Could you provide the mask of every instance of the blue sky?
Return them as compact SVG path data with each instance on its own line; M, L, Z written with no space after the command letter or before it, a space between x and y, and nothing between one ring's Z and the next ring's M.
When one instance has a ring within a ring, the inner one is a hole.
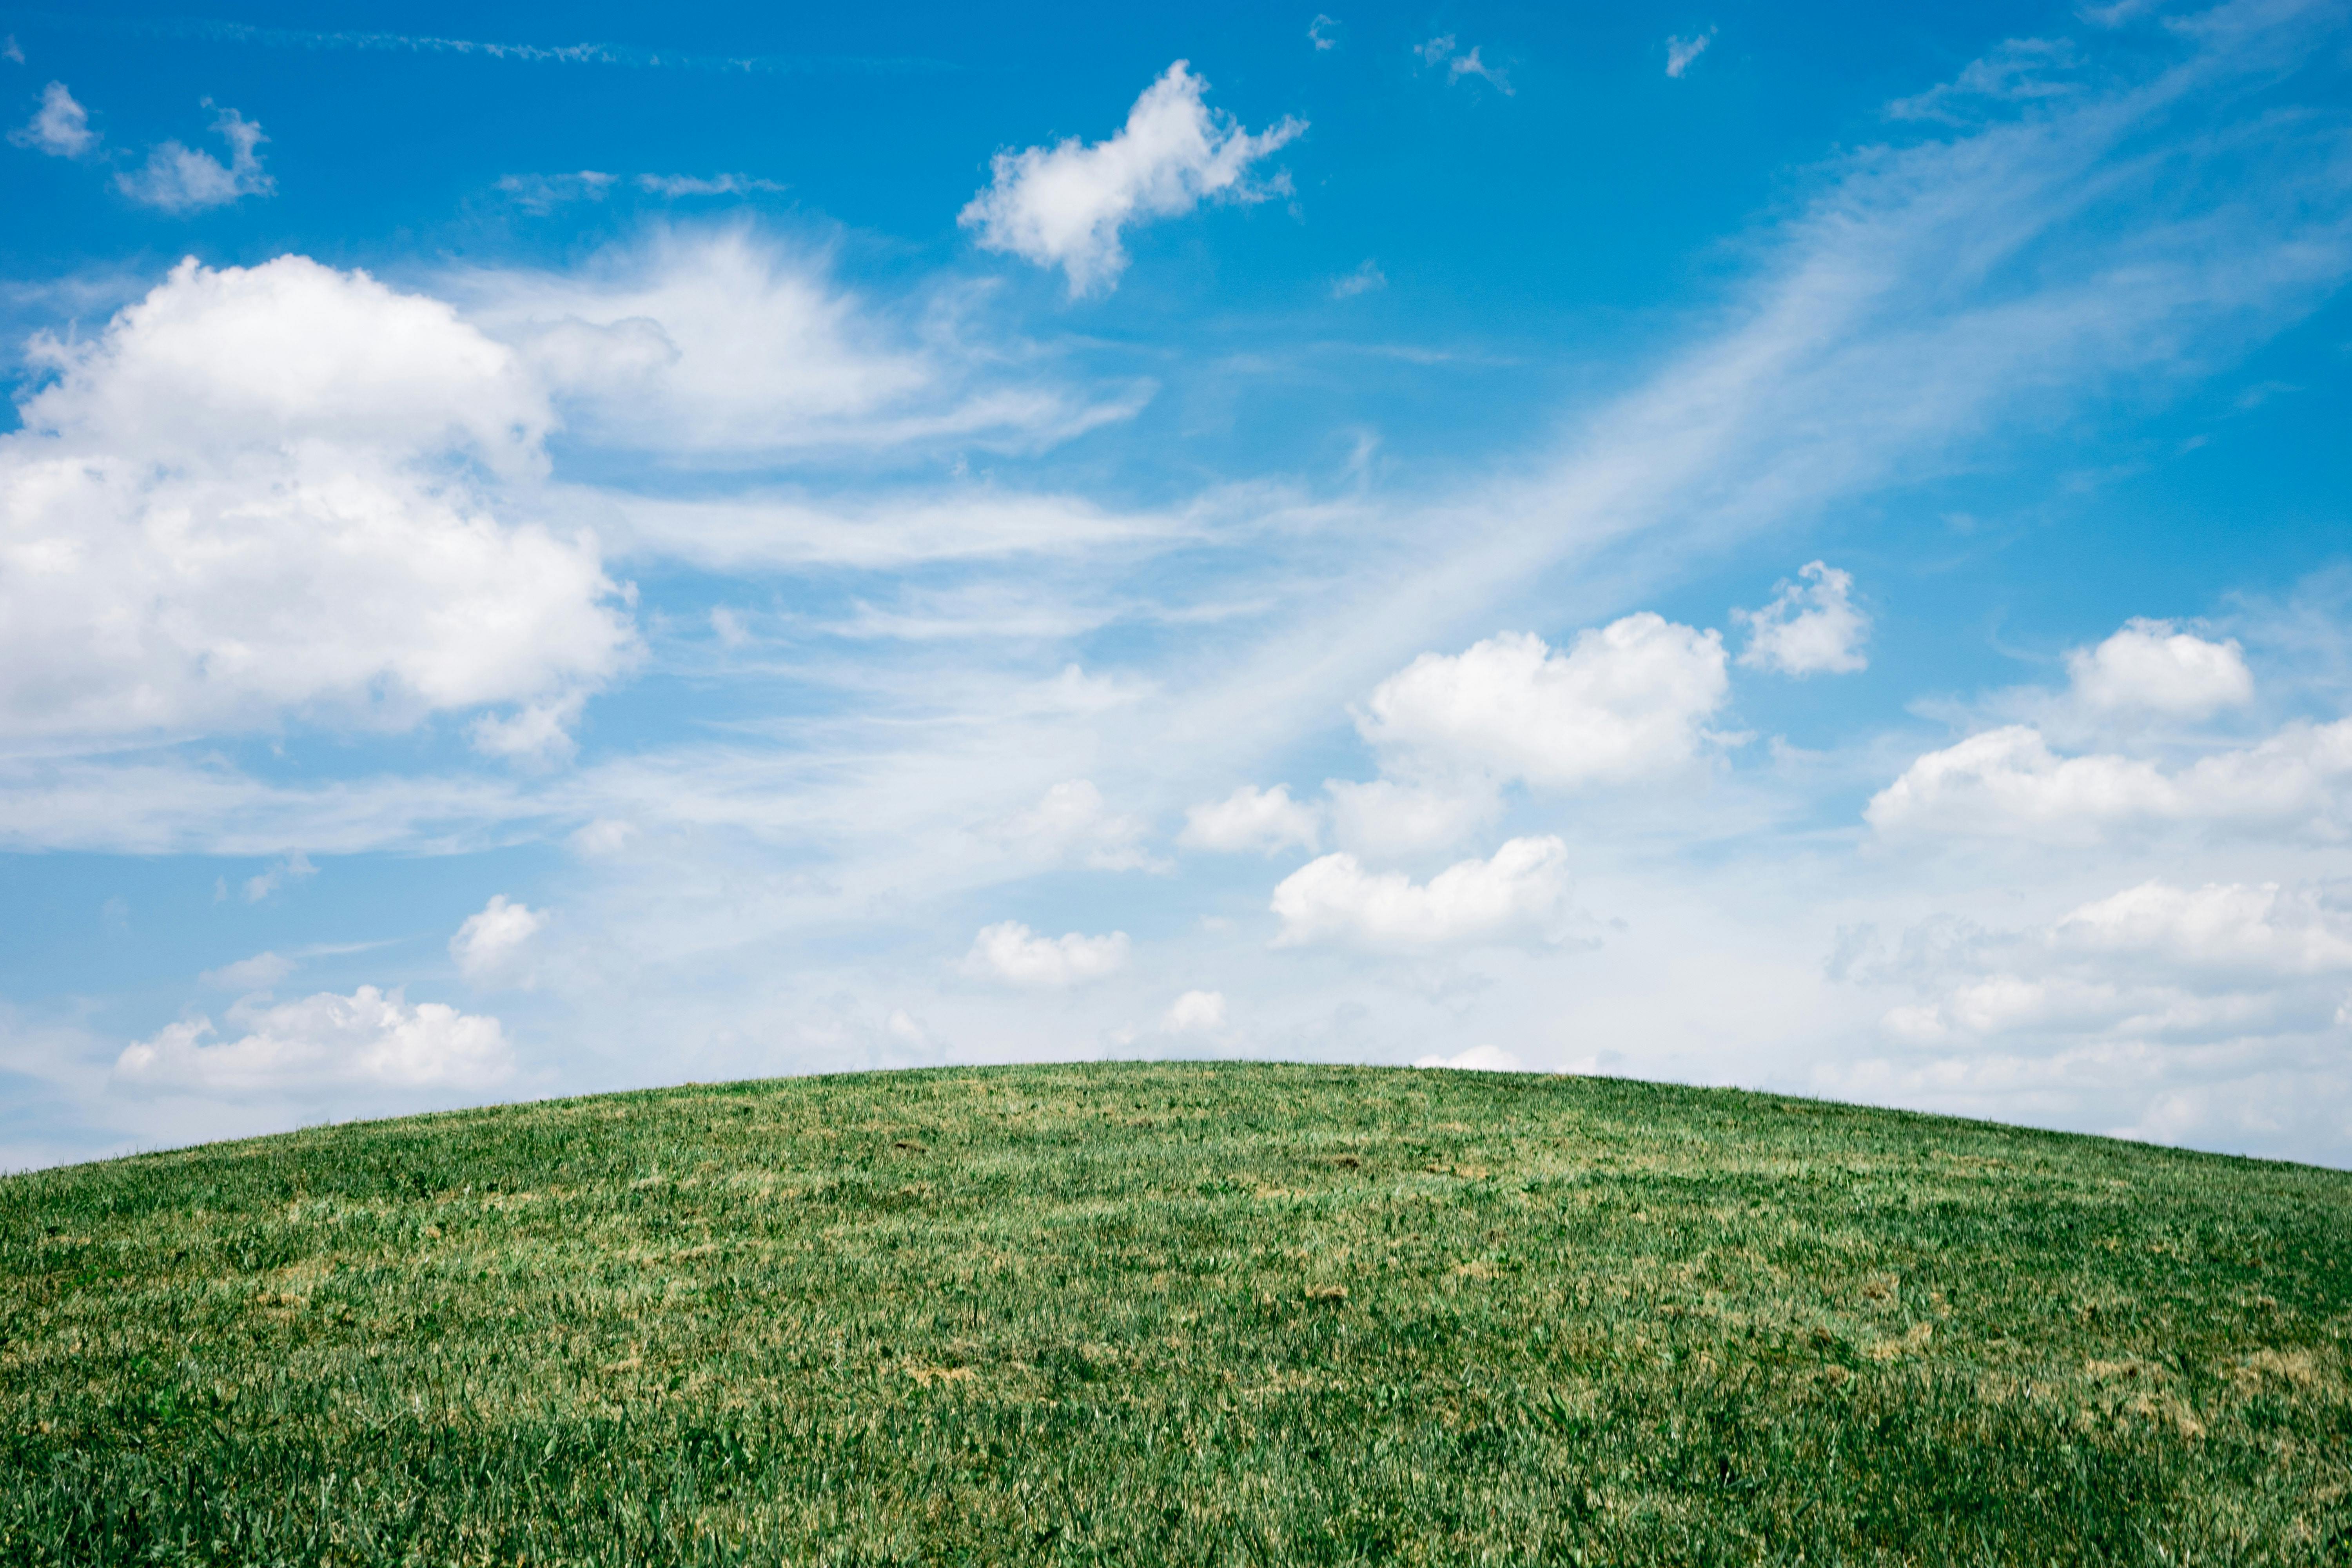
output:
M688 1079L957 1062L1179 1055L1511 1066L1747 1085L2344 1164L2352 1155L2352 563L2347 560L2352 41L2339 4L2101 6L1188 8L1181 15L402 6L1 10L0 323L14 394L0 449L0 1167L369 1115Z

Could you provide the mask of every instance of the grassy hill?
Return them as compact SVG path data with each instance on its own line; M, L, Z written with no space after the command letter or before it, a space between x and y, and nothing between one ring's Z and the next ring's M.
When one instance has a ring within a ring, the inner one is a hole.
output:
M2334 1563L2352 1562L2352 1175L1909 1115L1619 1081L1276 1066L1115 1065L889 1074L684 1089L349 1126L15 1177L0 1189L0 1563L1491 1562Z

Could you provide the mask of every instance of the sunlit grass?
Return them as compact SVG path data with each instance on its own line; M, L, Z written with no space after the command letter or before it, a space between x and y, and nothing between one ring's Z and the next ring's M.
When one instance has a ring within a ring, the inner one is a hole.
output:
M1117 1065L871 1075L671 1090L329 1129L0 1181L0 1563L1509 1562L2318 1563L2352 1561L2352 1176L1769 1097L1597 1080L1274 1066Z

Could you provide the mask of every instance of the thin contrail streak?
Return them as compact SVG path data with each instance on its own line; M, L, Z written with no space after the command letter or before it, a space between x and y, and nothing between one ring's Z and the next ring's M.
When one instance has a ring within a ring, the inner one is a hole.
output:
M388 33L289 30L211 19L121 19L46 12L12 11L0 14L10 26L39 25L142 37L320 50L452 55L535 63L604 65L630 68L666 68L765 74L796 74L833 71L916 73L955 70L954 63L916 57L808 56L721 56L646 48L630 45L597 42L554 45L498 42Z

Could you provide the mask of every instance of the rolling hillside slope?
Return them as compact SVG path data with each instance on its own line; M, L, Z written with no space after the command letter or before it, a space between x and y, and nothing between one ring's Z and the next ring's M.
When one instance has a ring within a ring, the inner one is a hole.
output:
M885 1074L682 1089L314 1131L0 1180L0 1563L1717 1562L2342 1563L2352 1559L2352 1175L1762 1096L1604 1080L1258 1065L1129 1064Z

